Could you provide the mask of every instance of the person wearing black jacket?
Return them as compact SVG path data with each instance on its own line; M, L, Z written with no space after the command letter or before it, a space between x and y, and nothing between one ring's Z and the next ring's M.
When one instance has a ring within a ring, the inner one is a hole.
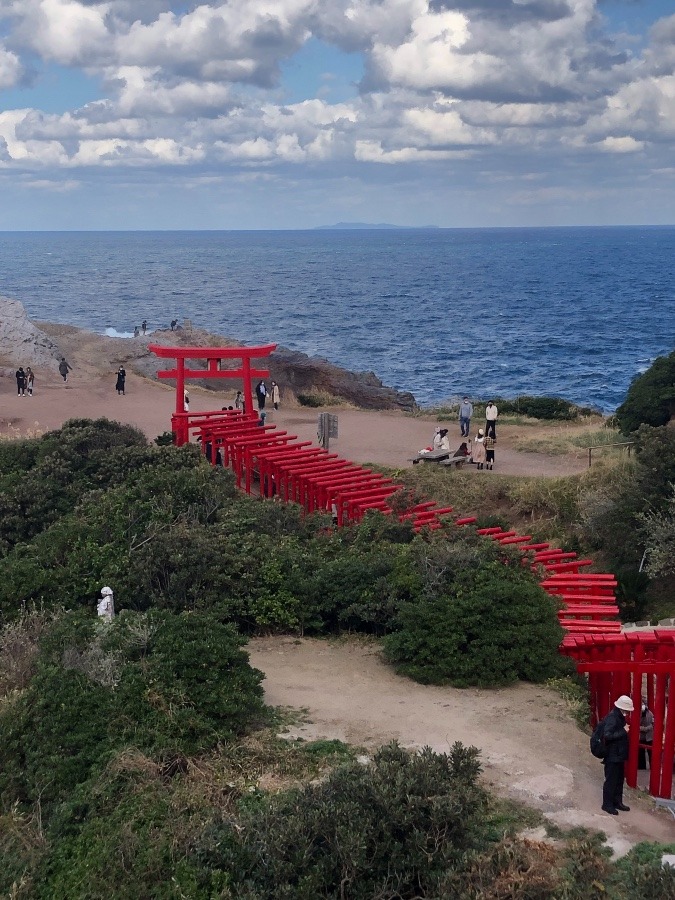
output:
M617 815L619 811L630 811L629 807L623 803L624 767L629 754L629 737L630 725L626 719L626 714L633 712L634 706L632 699L626 695L622 695L615 702L614 707L604 720L604 740L606 748L606 755L603 761L605 769L605 778L603 788L603 799L602 810L612 815Z

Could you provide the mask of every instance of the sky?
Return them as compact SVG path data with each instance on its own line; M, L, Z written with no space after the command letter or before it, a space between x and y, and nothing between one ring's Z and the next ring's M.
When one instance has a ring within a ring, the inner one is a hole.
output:
M181 229L298 229L347 222L450 227L675 224L675 0L231 0L206 2L149 0L0 0L0 230Z

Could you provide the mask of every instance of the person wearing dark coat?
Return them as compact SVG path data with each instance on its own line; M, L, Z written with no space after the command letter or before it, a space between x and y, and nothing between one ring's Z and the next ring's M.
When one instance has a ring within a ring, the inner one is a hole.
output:
M26 380L26 376L23 367L19 367L15 374L16 378L17 386L17 392L19 396L25 396Z
M266 398L267 394L267 389L264 381L262 380L258 382L255 388L255 392L259 411L262 411L265 407Z
M121 394L124 395L125 393L125 388L126 372L123 366L120 366L117 373L117 378L115 388L119 396Z
M633 712L634 707L632 699L626 695L622 695L615 702L614 707L604 720L604 738L606 749L606 755L603 761L605 773L602 810L612 815L617 815L619 811L626 812L631 809L623 803L624 767L629 754L629 737L630 725L627 721L626 714Z

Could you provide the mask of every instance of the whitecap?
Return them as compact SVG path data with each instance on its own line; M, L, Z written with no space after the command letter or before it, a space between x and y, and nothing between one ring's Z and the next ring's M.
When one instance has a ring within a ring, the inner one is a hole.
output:
M113 327L109 326L105 328L105 332L106 336L116 338L134 338L134 331L126 332L119 331Z

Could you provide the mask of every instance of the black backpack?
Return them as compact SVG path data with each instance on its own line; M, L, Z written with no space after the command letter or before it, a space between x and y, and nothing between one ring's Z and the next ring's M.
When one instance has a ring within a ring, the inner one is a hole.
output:
M605 719L602 719L596 726L590 738L590 749L593 756L600 759L604 759L607 754L607 748L604 735L605 725Z

